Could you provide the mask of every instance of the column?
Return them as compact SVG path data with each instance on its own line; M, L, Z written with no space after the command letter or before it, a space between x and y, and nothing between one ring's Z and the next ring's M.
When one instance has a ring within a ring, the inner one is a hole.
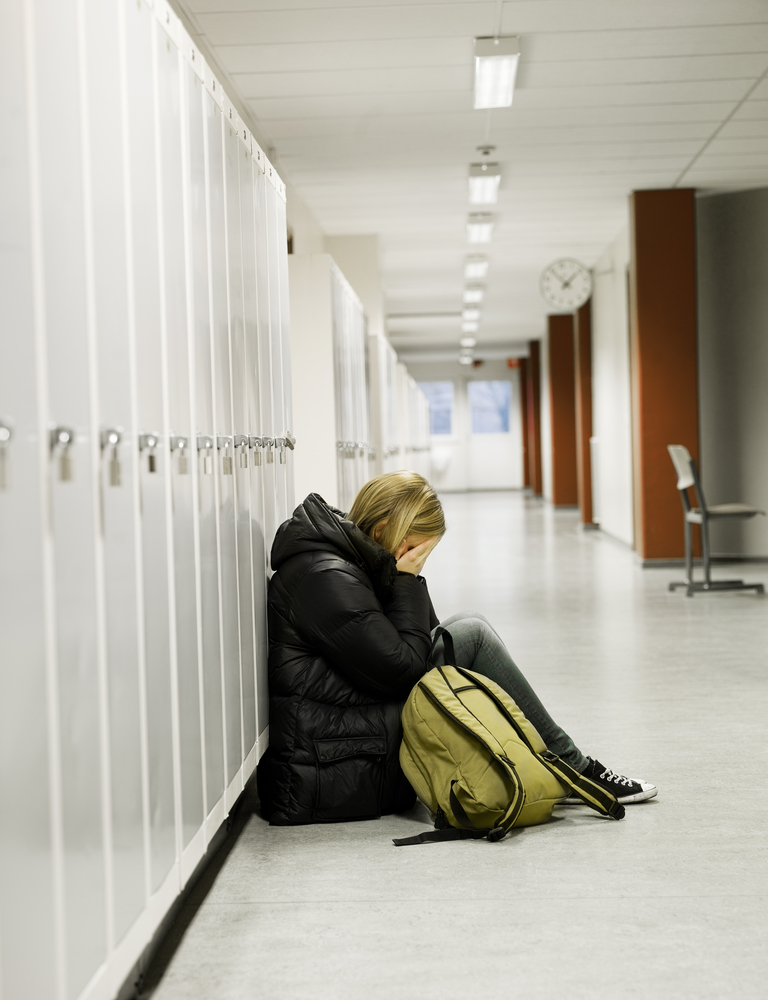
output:
M531 486L530 476L529 459L528 436L528 358L519 358L520 384L521 420L522 455L523 477L523 487L527 488Z
M527 368L527 408L529 484L535 496L542 496L542 473L541 450L540 421L540 369L539 360L540 344L538 340L529 341L529 354Z
M573 315L548 315L548 353L552 454L552 501L554 506L574 506L578 501L576 447L575 395L574 386L574 326Z
M698 461L698 400L696 318L695 203L693 189L640 191L631 194L630 336L632 384L635 546L643 561L682 557L684 551L681 502L675 487L676 479L666 445L683 444Z
M580 509L582 525L591 526L593 522L592 493L592 478L590 444L592 433L592 383L591 360L591 299L574 313L575 407L578 503Z

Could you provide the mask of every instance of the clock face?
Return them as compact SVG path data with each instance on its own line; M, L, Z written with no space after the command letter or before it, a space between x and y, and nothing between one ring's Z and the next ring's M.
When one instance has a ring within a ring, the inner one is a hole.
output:
M584 304L591 295L592 285L590 271L576 260L570 259L561 259L548 266L542 274L540 285L541 294L546 302L551 308L564 312L574 311Z

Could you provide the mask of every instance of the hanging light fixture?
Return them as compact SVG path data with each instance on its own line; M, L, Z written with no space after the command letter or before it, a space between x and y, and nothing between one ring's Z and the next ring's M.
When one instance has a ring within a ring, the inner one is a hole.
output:
M469 187L469 202L474 205L495 204L498 199L498 192L501 176L501 170L498 163L472 163L470 167L468 183Z
M519 36L507 36L503 37L477 37L474 44L475 64L475 109L503 108L511 106L515 79L520 55Z
M492 216L488 214L477 213L469 216L467 227L467 238L470 243L483 243L491 241L493 228L494 225Z
M480 308L469 307L471 308L465 308L462 313L462 322L477 322L480 318Z
M463 348L472 348L476 345L477 341L474 337L462 337L460 340L460 346Z
M466 258L464 273L465 279L472 280L484 279L487 275L489 264L488 259L483 256L471 256Z
M462 333L477 333L479 329L479 323L476 321L466 321L461 323L461 327Z
M477 304L483 301L484 293L484 289L480 287L468 287L464 289L463 298L464 303L471 304Z

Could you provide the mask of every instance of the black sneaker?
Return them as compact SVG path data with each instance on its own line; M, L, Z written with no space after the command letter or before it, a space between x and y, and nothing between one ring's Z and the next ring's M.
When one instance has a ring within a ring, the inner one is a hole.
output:
M588 758L590 766L582 773L587 777L614 795L619 803L624 805L644 801L657 795L658 791L656 786L646 781L639 779L631 779L615 773L611 770L592 758ZM582 800L573 792L564 801L568 803L577 803Z

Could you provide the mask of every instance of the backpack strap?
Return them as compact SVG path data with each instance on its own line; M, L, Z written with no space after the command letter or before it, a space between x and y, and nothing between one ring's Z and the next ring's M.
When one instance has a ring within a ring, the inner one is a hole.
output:
M442 626L438 626L435 631L428 659L429 661L439 639L442 637L445 654L447 664L455 665L456 661L455 650L451 634L447 629Z
M477 828L465 811L454 791L455 779L451 784L450 795L451 811L461 828L447 827L427 832L408 838L393 839L394 846L409 846L418 844L451 841L467 839L486 839L491 842L497 842L504 838L518 816L524 801L524 795L517 796L509 810L497 827L490 830Z
M615 796L590 779L579 773L570 765L552 752L546 750L537 755L541 761L561 782L569 787L588 805L597 811L616 820L622 819L625 814L625 807L616 800Z
M537 753L524 732L495 693L484 683L482 675L457 667L460 673L486 693L508 720L528 748L555 777L572 790L589 806L604 815L616 820L622 819L625 814L624 806L618 802L613 794L578 772L560 757L548 750Z

